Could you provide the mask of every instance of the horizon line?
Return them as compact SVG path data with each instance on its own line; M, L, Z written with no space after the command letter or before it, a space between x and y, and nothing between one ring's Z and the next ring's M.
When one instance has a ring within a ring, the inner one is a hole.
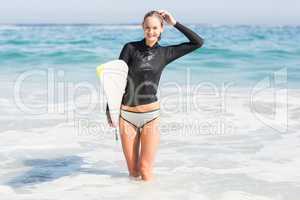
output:
M7 25L7 26L11 25L22 26L31 26L38 25L45 26L49 26L54 25L52 26L57 26L62 25L60 26L70 25L79 26L100 25L121 25L119 26L126 25L139 25L141 24L136 22L128 23L82 23L78 22L66 23L56 23L50 22L52 23L46 22L41 22L37 23L33 22L27 22L25 23L0 23L0 26L4 26ZM193 25L213 26L258 26L300 26L300 22L299 24L273 24L253 23L208 23L199 23L191 22L187 22L184 24Z

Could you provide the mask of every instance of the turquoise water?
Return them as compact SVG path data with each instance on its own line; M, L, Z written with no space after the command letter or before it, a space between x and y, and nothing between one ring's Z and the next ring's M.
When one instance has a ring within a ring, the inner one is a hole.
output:
M173 62L166 67L162 77L163 81L174 80L185 83L187 74L190 73L190 84L205 81L209 81L219 84L233 81L236 86L251 87L258 81L278 70L286 68L288 72L288 81L289 87L298 87L300 78L300 26L294 26L226 26L200 25L187 25L194 30L206 40L202 48ZM66 75L73 79L86 79L90 81L95 81L95 67L101 63L118 58L122 46L128 41L139 40L144 36L140 25L0 25L0 63L1 79L9 79L8 77L16 75L29 70L52 68L58 70L64 70ZM160 45L176 44L187 40L176 28L166 27Z

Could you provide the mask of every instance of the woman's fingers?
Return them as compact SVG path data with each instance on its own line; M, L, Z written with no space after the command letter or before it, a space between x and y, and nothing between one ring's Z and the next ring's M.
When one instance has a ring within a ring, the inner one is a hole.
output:
M164 10L160 10L159 13L163 15L169 15L169 12L168 12Z
M115 129L116 125L112 122L109 122L109 126L112 127L114 127Z
M166 13L161 13L160 15L165 19L168 17Z
M109 124L109 125L111 128L116 127L114 124Z
M110 127L114 127L114 124L109 118L108 123Z
M163 16L164 16L168 13L164 10L158 10L159 14Z
M162 10L158 10L158 12L167 23L171 25L174 25L176 22L174 18L168 11Z

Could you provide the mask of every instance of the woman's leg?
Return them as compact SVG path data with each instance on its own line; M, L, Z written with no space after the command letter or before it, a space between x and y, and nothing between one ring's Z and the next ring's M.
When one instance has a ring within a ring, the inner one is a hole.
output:
M140 160L139 167L141 175L143 180L147 181L148 180L152 180L153 176L152 171L156 152L159 145L160 136L159 127L159 118L161 117L157 117L157 118L150 122L144 125L144 126L141 133L141 147Z
M127 166L129 171L129 175L134 177L138 177L139 175L138 161L139 155L139 147L140 143L139 134L137 133L137 129L131 124L125 121L124 119L120 118L119 126L121 142L122 144L123 152L127 162Z

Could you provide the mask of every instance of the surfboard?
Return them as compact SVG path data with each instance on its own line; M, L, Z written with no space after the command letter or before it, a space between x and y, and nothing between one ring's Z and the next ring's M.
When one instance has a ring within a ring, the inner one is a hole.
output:
M109 114L112 121L115 125L119 125L119 120L120 108L122 100L124 94L127 81L128 69L128 67L126 62L122 60L113 60L100 65L96 68L96 73L98 78L99 78L105 94L109 109ZM116 141L117 139L117 132L116 134Z

